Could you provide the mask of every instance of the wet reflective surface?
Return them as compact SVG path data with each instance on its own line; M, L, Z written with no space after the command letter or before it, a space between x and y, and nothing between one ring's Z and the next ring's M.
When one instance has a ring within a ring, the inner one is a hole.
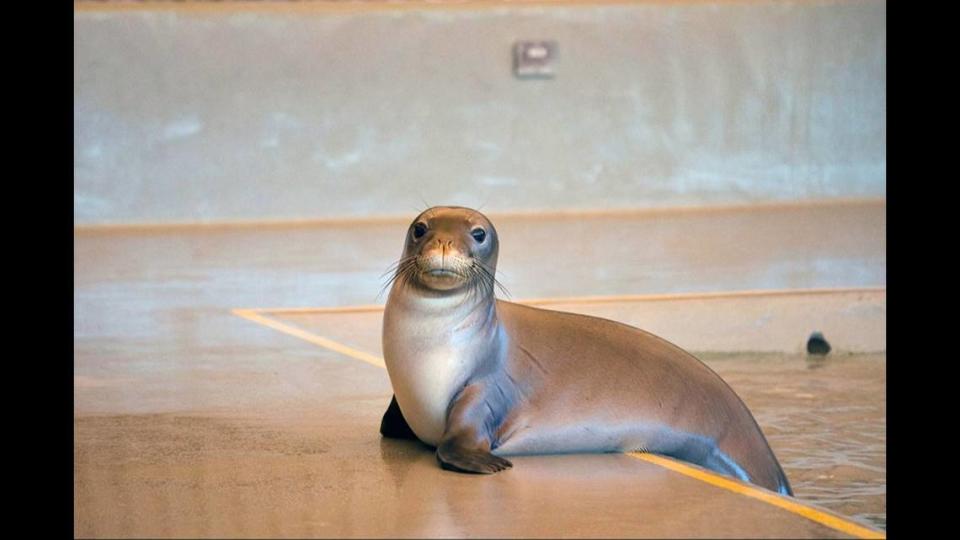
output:
M886 355L864 355L813 357L802 355L731 355L700 355L702 359L734 388L754 414L787 474L797 497L882 528L886 526Z
M515 467L509 473L490 476L465 475L439 469L430 449L411 441L384 440L318 417L304 417L302 423L176 415L111 416L77 419L76 534L81 537L416 537L643 537L826 538L845 537L840 532L627 456L606 454L514 458Z

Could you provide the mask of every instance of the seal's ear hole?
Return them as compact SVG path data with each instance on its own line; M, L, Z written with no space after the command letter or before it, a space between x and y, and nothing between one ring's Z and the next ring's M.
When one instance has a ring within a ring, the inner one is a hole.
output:
M485 239L487 233L481 228L476 228L471 231L471 235L478 243L482 243Z
M413 238L418 239L425 235L427 231L427 225L421 222L419 222L414 225L413 230Z

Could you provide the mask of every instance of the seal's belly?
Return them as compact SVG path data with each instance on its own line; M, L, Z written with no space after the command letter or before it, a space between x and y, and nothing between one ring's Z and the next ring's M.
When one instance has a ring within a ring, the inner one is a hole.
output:
M638 419L631 421L607 419L571 418L568 423L534 424L506 440L493 453L500 455L571 453L620 452L639 451L668 453L688 445L692 438L699 438L694 435L675 430L661 423L642 421Z
M651 442L656 440L656 430L641 426L610 425L603 422L592 421L588 422L572 422L568 425L540 426L533 426L504 441L493 453L503 455L612 452L639 451L650 450Z

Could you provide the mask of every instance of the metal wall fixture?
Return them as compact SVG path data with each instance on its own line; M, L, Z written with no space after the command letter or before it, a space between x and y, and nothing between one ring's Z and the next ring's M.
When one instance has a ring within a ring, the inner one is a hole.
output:
M514 73L516 77L523 79L538 78L536 79L553 78L555 74L554 66L557 55L557 41L517 41L514 45Z

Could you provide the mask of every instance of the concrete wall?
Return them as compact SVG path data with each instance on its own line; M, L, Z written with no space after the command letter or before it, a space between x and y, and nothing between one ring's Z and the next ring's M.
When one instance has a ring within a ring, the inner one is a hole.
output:
M413 213L429 204L483 205L484 211L651 207L781 200L885 196L885 3L878 1L651 2L616 4L403 9L374 5L332 9L325 3L271 3L258 6L82 3L75 5L75 223L80 224L319 218ZM511 72L511 46L516 39L556 39L560 55L553 80L518 80Z

